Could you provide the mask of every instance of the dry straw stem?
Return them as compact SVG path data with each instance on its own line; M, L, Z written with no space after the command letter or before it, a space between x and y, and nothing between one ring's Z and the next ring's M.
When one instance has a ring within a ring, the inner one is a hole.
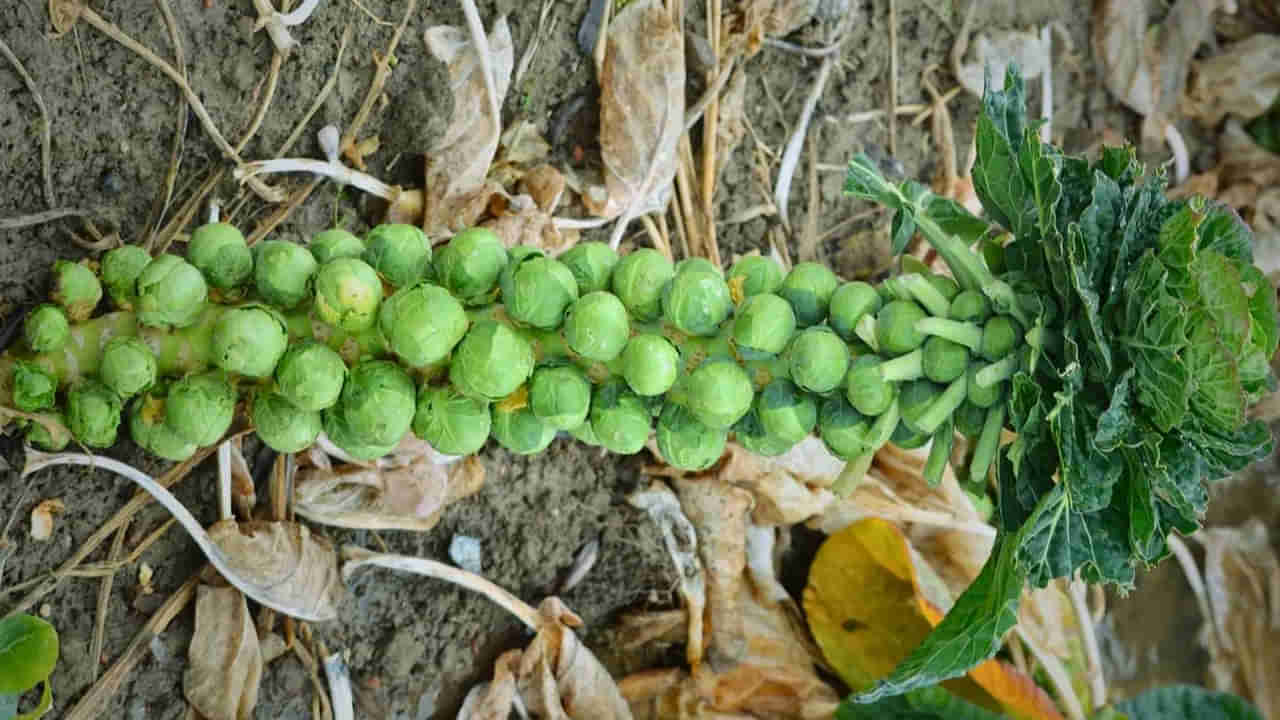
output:
M366 97L351 124L342 138L341 147L342 152L349 157L357 168L364 168L363 160L357 148L356 140L381 94L391 70L391 60L410 19L415 11L418 0L407 0L404 14L391 39L384 53L376 58L377 69Z
M105 626L107 613L110 604L112 587L114 583L115 572L104 576L101 580L97 600L94 630L89 653L89 658L101 658L105 634ZM108 555L109 562L117 562L123 550L123 543L129 527L129 522L120 527L117 531ZM93 662L92 676L94 680L98 679L101 669L100 663Z
M43 188L46 204L53 209L57 204L51 177L51 123L49 119L47 108L36 84L23 65L7 44L0 37L0 54L3 54L21 78L30 93L39 110L41 121L41 159Z
M16 230L46 223L68 217L85 217L93 215L95 211L78 208L59 208L42 212L7 218L0 218L0 231Z

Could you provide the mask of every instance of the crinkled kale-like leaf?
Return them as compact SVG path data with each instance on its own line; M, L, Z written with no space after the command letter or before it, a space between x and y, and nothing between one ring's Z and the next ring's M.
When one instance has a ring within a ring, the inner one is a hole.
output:
M1232 694L1212 691L1199 687L1184 685L1177 685L1154 689L1129 700L1117 704L1115 708L1130 720L1263 720L1260 712L1246 701Z

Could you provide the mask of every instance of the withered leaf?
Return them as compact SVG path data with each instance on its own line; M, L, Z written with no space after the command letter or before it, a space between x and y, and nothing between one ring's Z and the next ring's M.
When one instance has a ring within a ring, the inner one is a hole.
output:
M516 695L516 679L515 672L520 662L522 654L520 650L511 650L500 655L494 664L494 677L492 681L479 684L469 692L457 716L457 720L508 720Z
M632 720L632 714L616 683L596 657L582 643L572 629L583 623L559 598L549 597L538 608L539 625L536 636L520 656L517 683L520 693L533 713L543 718L565 718L569 720Z
M262 599L283 612L300 617L326 620L335 618L345 590L340 577L336 552L328 540L312 535L307 527L298 523L253 521L239 523L223 519L209 528L209 536L226 556L229 563L243 580L255 586Z
M47 541L52 536L54 520L54 515L59 514L65 511L65 503L60 499L55 498L43 500L31 510L31 524L30 537L37 541Z
M257 700L263 665L258 636L243 594L235 588L200 585L197 590L194 633L189 650L189 665L184 674L184 695L193 708L207 720L247 720L252 716Z
M747 643L742 613L737 604L745 581L747 515L752 505L751 495L743 490L713 478L676 478L675 484L682 508L697 532L699 554L707 575L707 606L710 659L715 663L733 665L745 655Z
M299 471L295 484L295 508L298 515L318 523L358 529L399 529L425 531L434 527L447 506L478 491L483 484L485 474L483 465L475 456L446 464L430 456L420 456L407 465L389 468L374 468L350 465L332 469L309 467Z
M1188 92L1187 111L1205 125L1216 126L1227 113L1249 120L1266 112L1280 95L1280 35L1255 34L1246 39L1226 47L1219 53L1204 60L1193 63L1194 71Z
M649 488L632 493L627 499L632 506L646 511L662 533L664 543L680 579L680 593L689 617L686 650L686 658L690 665L696 666L701 663L704 653L703 620L707 597L706 576L698 555L698 537L693 525L682 509L676 494L660 481L654 481Z

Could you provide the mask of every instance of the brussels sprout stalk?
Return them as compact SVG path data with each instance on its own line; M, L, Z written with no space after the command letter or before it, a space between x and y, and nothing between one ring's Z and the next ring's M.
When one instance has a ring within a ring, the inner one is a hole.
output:
M917 418L914 424L915 429L924 434L933 434L944 422L948 420L964 401L967 394L967 378L964 374L949 384L945 391Z
M848 497L859 485L872 464L876 452L888 442L897 426L900 417L898 400L894 399L887 410L877 417L870 430L868 441L868 450L862 454L849 460L830 490L840 497Z
M988 387L1012 377L1020 367L1020 360L1017 354L1013 354L993 363L987 365L978 371L974 376L974 380L979 386Z
M923 349L917 349L912 352L884 362L880 364L879 371L882 378L887 382L895 383L918 379L924 376L923 363Z
M985 422L977 441L973 455L968 467L969 478L971 483L984 483L990 466L996 455L1006 416L1006 410L1004 404L998 404L988 410Z
M933 317L948 317L950 302L925 276L918 273L911 273L888 279L885 283L896 282L909 296L903 299L912 299L921 304Z
M922 473L923 477L932 488L939 485L944 470L950 458L954 442L955 430L953 420L949 417L933 436L931 448Z
M916 331L928 335L943 337L976 352L981 344L983 331L982 327L972 323L960 322L936 316L930 316L917 321L915 325Z

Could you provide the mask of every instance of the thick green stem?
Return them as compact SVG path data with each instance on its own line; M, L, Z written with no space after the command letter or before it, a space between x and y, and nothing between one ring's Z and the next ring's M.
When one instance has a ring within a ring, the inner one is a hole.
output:
M991 464L995 458L1004 424L1006 413L1004 404L998 404L988 410L984 426L976 444L974 453L969 466L969 473L970 481L976 484L985 484L986 477Z
M903 382L918 379L924 376L923 363L923 350L918 348L912 352L884 362L878 366L879 373L884 380L891 383Z
M947 317L950 309L950 303L944 295L925 277L917 273L913 273L899 278L904 287L909 292L913 299L921 304L930 315L937 317Z
M944 469L949 461L954 443L954 425L953 420L949 417L934 435L929 454L922 475L931 487L935 487L940 483Z
M856 324L854 329L855 335L865 343L875 352L879 352L879 345L876 330L876 319L870 314L866 314L861 317Z
M918 229L948 265L961 288L979 290L990 299L997 312L1012 315L1026 327L1030 325L1029 319L1017 301L1016 295L1009 285L995 276L987 267L983 260L960 239L947 233L923 209L914 216Z
M989 387L1013 376L1018 369L1020 361L1017 353L1015 352L998 361L987 365L975 373L974 380L980 387Z
M896 397L887 408L875 421L869 431L868 451L849 460L830 490L840 498L848 497L859 485L872 464L875 455L881 447L888 443L898 423L900 416L898 401Z
M920 433L932 434L945 422L949 420L953 414L965 400L967 389L967 378L964 374L950 383L946 390L920 415L915 424Z
M977 352L981 343L983 330L981 326L968 322L962 322L939 317L925 317L916 322L915 328L918 332L928 335L939 336L966 347L972 352Z

